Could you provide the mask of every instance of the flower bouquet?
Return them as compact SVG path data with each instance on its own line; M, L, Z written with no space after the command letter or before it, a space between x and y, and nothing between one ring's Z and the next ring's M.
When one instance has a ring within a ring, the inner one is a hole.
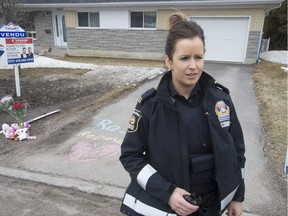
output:
M2 133L4 134L6 138L16 140L33 139L36 137L31 137L30 138L28 129L29 130L30 126L29 124L24 122L24 118L26 115L28 104L24 102L15 102L12 96L4 96L0 101L0 111L2 110L10 114L17 122L18 123L14 123L9 126L8 124L4 123L2 126L2 131L0 131L0 135Z

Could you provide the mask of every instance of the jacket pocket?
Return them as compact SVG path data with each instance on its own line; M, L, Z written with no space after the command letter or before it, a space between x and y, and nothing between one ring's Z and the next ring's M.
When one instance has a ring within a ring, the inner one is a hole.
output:
M214 158L212 154L195 154L190 156L190 174L191 182L194 183L202 183L212 181L210 180L215 179L215 167Z
M212 154L193 154L190 158L191 167L192 169L192 173L199 173L208 170L213 169L215 167L214 158Z

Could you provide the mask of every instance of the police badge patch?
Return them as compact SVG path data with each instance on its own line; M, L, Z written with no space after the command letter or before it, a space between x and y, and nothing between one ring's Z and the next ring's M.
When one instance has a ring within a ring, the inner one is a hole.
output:
M216 114L217 115L222 128L227 127L231 126L230 125L230 108L223 102L225 101L218 101L215 106L215 110Z
M142 118L141 112L140 111L135 109L133 113L129 122L128 128L127 132L132 133L137 131L140 119Z

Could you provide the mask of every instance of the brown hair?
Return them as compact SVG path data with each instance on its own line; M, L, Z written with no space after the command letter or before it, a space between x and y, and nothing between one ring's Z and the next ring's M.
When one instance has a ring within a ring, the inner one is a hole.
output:
M198 37L202 40L204 47L204 52L205 50L205 38L203 29L194 21L188 21L185 16L179 13L174 13L176 14L172 14L169 18L169 30L166 42L165 49L165 53L168 57L168 58L172 60L172 57L175 51L175 47L178 40L181 39L193 38Z

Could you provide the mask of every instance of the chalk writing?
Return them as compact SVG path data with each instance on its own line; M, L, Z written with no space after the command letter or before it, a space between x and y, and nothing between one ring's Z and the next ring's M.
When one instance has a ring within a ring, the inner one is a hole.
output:
M83 142L83 141L73 145L72 145L66 158L64 159L68 162L85 162L89 161L98 160L109 157L113 156L119 153L120 150L119 145L111 144L98 146L93 143L87 142Z
M125 132L123 131L121 131L121 126L114 124L113 125L113 121L108 119L106 119L102 120L100 123L96 123L90 127L92 128L90 129L99 129L103 131L113 132L117 132L116 131L120 133L125 134Z
M97 140L101 140L108 141L113 143L120 144L122 143L122 140L118 138L114 137L109 137L102 135L96 135L92 133L94 132L90 131L83 131L85 132L81 132L77 134L77 136L87 138L85 139L95 140L93 141Z

